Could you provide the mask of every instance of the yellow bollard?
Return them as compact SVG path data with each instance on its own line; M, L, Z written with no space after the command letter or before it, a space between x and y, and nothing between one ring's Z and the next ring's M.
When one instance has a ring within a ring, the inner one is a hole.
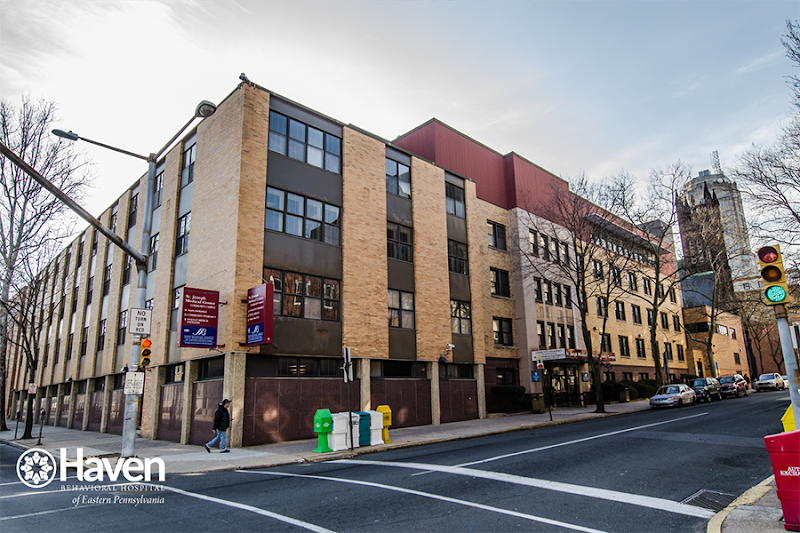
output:
M391 425L392 422L391 417L391 409L386 405L380 405L375 410L383 414L383 420L382 439L384 444L393 442L389 440L388 429Z
M784 432L787 432L796 430L796 426L795 419L793 415L792 405L790 405L781 419L784 428Z

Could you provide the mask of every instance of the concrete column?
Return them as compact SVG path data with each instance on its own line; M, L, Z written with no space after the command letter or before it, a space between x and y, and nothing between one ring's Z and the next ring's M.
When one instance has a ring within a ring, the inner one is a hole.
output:
M473 371L476 378L477 391L478 411L479 419L485 419L487 416L486 400L485 377L484 370L485 364L473 364Z
M84 414L82 422L82 430L87 432L90 416L90 412L91 400L93 396L95 389L96 383L95 379L89 378L87 381L84 404Z
M107 433L108 422L111 406L111 402L114 383L114 375L106 375L104 385L103 407L102 411L100 433Z
M190 359L185 361L184 384L184 391L182 417L181 444L189 444L191 431L192 412L193 384L197 379L199 374L199 361Z
M61 400L63 396L65 388L65 383L58 383L56 390L56 410L54 418L52 422L52 426L57 426L60 419L62 408L62 404Z
M75 408L75 400L77 395L77 391L75 385L75 381L69 383L70 387L70 401L67 418L67 429L73 429L73 420Z
M371 359L357 359L357 376L360 381L360 407L361 411L371 411L371 383L370 379Z
M246 352L231 352L225 354L223 396L231 400L230 412L233 419L231 423L229 439L230 447L241 447L243 439L243 420L244 412L245 392Z
M50 406L52 395L52 388L49 386L45 388L45 396L42 401L44 402L43 407L46 411L45 416L45 424L49 424L50 422L49 418L50 414Z
M158 434L158 428L160 420L160 400L162 388L166 381L167 367L163 365L149 369L148 378L152 380L151 386L145 388L145 396L143 399L143 404L142 435L151 439L156 439Z
M431 385L431 404L432 424L437 425L441 423L440 387L439 386L439 362L427 362L427 373L429 377Z

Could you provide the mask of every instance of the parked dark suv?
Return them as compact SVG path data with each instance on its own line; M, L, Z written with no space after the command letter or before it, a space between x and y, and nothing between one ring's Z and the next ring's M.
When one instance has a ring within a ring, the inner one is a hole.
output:
M746 380L739 374L735 374L733 375L728 375L720 377L719 380L722 390L722 395L726 397L730 396L735 397L747 396L749 394Z
M712 377L700 378L694 380L691 386L696 393L697 399L698 401L702 400L706 402L711 402L712 397L722 401L722 392L721 385L717 379Z

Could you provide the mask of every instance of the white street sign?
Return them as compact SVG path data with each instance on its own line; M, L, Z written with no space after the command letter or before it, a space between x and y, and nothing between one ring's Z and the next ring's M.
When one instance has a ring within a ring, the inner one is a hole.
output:
M131 394L140 395L144 393L144 372L126 372L125 389L124 393L127 395Z
M27 391L28 394L31 395L36 394L36 390L37 388L35 383L29 383Z
M544 361L545 360L553 360L562 359L566 358L566 354L565 349L562 348L560 349L540 350L531 352L532 356L532 360L540 359Z
M132 334L139 335L150 335L151 331L151 327L152 309L135 309L131 309L130 329Z

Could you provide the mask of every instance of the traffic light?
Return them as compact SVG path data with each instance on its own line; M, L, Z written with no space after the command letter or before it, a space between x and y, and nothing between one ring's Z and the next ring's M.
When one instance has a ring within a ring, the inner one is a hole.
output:
M773 245L760 248L757 253L759 261L760 270L763 286L763 296L764 302L768 305L775 305L787 303L790 301L788 288L779 245Z
M140 361L139 365L141 370L145 368L150 365L151 347L152 341L149 339L143 339L141 342Z

